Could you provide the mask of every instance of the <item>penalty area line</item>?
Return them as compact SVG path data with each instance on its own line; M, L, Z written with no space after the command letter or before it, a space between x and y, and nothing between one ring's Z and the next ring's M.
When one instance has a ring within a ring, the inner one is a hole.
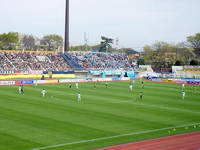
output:
M137 135L143 134L156 132L161 131L168 130L176 128L187 127L189 126L200 125L200 123L192 123L190 124L186 124L174 126L164 128L156 129L141 131L137 132L133 132L119 135L110 136L97 138L86 140L71 142L59 144L52 145L40 147L29 149L32 150L44 150L46 149L60 147L70 145L81 144L85 143L94 142L98 141L111 139L116 138L128 136Z

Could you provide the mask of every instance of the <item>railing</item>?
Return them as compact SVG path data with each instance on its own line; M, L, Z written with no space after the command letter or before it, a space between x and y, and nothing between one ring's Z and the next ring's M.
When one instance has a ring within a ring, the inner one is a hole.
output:
M68 63L73 69L78 70L82 70L82 67L78 64L66 53L65 54L61 54L66 62L68 62Z

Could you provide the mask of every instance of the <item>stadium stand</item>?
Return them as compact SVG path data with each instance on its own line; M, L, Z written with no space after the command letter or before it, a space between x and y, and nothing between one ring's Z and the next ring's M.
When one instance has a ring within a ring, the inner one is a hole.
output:
M75 62L77 62L79 66L81 66L82 69L87 70L89 69L94 70L109 70L126 69L130 69L132 68L130 63L128 62L128 58L126 55L111 53L101 53L83 52L71 52L67 54L69 55L68 56L72 58Z
M42 52L18 52L0 51L0 71L60 71L81 70L130 70L134 67L129 63L127 56L122 54L110 53L103 53L81 52L71 52L63 54L46 53Z
M78 70L83 70L83 68L74 60L72 60L74 59L70 57L70 54L66 53L62 54L61 54L65 60L65 61L69 62L68 63L73 69Z
M37 70L48 71L67 71L71 70L71 68L63 58L62 56L55 54L50 53L46 54L44 53L26 52L0 52L0 70L3 71L11 71L9 70L15 71L19 71L17 70L24 71L33 71Z
M11 61L6 57L6 53L2 52L4 53L0 53L0 70L12 71L14 68L14 67Z

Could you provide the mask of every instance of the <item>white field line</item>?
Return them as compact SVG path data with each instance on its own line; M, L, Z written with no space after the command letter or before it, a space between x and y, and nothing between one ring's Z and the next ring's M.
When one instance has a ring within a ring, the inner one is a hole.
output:
M144 131L134 132L118 135L103 137L93 139L85 140L80 141L70 142L59 144L52 145L40 147L31 149L32 150L44 150L46 149L59 147L64 146L70 145L81 144L86 143L99 141L104 140L112 139L122 137L134 135L138 135L143 134L156 132L161 131L168 130L176 128L179 128L191 126L200 125L200 123L192 123L190 124L186 124L180 125L169 127L157 129L148 130Z

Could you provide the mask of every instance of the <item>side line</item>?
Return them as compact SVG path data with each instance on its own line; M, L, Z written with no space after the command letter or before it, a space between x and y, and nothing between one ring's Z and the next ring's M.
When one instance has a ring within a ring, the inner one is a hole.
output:
M85 143L98 141L110 139L121 137L129 136L134 135L144 134L149 133L161 131L166 130L177 128L185 127L189 126L200 125L200 121L199 123L195 123L187 124L180 125L169 127L157 129L148 130L144 131L134 132L118 135L103 137L92 139L79 141L66 143L52 145L40 147L31 149L32 150L42 150L50 148L61 147L61 146L72 145Z

